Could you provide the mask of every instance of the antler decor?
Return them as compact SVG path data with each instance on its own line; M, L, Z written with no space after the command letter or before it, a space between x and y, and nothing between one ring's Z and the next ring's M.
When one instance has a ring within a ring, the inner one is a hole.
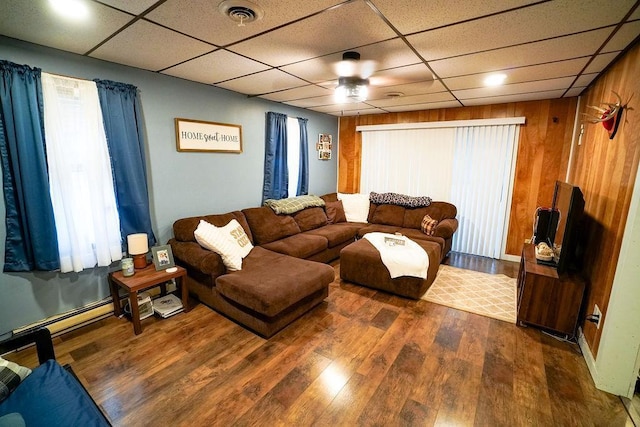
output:
M604 128L609 132L609 139L613 139L617 131L623 111L626 106L622 104L622 100L619 94L613 92L617 99L616 103L601 102L606 108L595 106L586 106L597 111L601 114L599 115L594 115L586 113L582 113L585 117L585 121L595 124L602 123Z

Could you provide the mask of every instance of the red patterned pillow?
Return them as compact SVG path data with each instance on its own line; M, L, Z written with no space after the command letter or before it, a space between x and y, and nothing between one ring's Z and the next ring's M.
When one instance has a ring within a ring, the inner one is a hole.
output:
M423 217L421 224L421 228L422 232L428 235L433 235L435 231L435 228L438 223L438 221L432 218L431 218L428 214Z

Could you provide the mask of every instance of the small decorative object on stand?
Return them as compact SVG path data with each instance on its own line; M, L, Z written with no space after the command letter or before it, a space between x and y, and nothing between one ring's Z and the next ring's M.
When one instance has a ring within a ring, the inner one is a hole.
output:
M131 258L123 258L121 261L121 268L123 276L128 277L133 276L135 273L133 259Z

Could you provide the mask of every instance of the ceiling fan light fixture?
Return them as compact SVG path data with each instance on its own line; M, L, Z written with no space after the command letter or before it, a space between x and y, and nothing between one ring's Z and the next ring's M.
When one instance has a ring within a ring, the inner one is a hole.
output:
M334 93L334 98L336 102L343 103L349 101L354 101L361 102L366 100L368 95L368 90L369 80L357 77L339 77L338 85Z

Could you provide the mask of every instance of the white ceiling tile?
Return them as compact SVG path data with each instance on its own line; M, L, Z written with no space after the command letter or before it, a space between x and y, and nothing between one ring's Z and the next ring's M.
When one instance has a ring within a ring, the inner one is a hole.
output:
M262 98L280 102L292 101L307 98L324 96L328 96L332 95L332 91L327 88L315 85L308 85L292 89L261 95Z
M624 50L640 33L640 21L635 21L635 22L624 24L620 29L605 46L602 51L602 53L618 51Z
M597 55L594 59L587 67L584 71L584 73L598 73L605 69L617 56L620 52L613 52L609 53Z
M484 79L488 76L497 72L503 73L507 75L506 84L520 83L530 81L540 80L572 76L576 76L588 61L588 57L581 58L570 60L504 70L499 70L489 73L476 74L458 77L444 79L444 82L450 90L455 90L470 89L484 87Z
M90 56L101 59L154 71L158 71L177 63L212 50L211 46L154 24L141 20L128 27L94 51ZM162 52L161 56L157 52Z
M306 86L307 82L275 69L265 71L236 79L223 82L215 85L223 88L249 95L259 95L300 86Z
M462 101L465 106L486 105L513 102L518 102L538 100L559 98L564 94L565 90L556 90L554 91L538 92L514 95L496 96L492 97L469 99Z
M284 27L269 33L269 37L257 37L232 46L231 50L261 61L273 66L281 66L324 55L334 52L340 52L364 45L392 38L396 35L365 3L359 2L347 3L340 7L326 11L320 14Z
M388 93L397 92L415 95L441 92L445 91L444 85L438 81L431 80L422 82L389 86L378 87L373 85L369 86L369 91L368 100L384 99L388 98Z
M262 19L241 26L219 12L218 5L223 0L189 0L187 8L184 0L169 0L147 15L147 18L163 25L174 28L183 33L220 46L239 41L323 10L341 2L337 0L319 0L309 1L287 0L253 0L253 3L257 4L265 11Z
M582 87L582 88L586 87L596 78L598 74L596 73L592 73L590 74L584 74L579 77L573 85L575 87Z
M373 0L375 5L390 21L395 27L405 34L443 26L506 10L534 2L537 0L496 0L470 1L457 5L450 0Z
M132 20L133 16L94 2L86 2L90 16L85 20L81 21L64 18L55 13L47 0L1 0L0 5L0 34L19 39L75 53L84 54Z
M434 78L433 74L427 66L423 63L418 63L418 64L378 71L371 76L369 80L372 85L381 87L384 86L392 86L411 83L420 82L431 80Z
M402 105L417 104L446 101L453 101L456 99L448 92L440 92L438 93L406 96L373 100L368 100L367 103L373 106L381 108L385 108Z
M329 93L322 96L315 97L303 98L289 101L285 102L289 105L305 108L322 106L335 104L334 98L332 93Z
M465 99L480 98L508 95L523 94L533 92L549 91L562 89L566 90L575 79L573 76L564 78L534 81L523 83L509 84L493 87L484 87L472 89L452 91L456 97L464 102Z
M565 98L570 97L576 97L580 95L586 88L587 87L573 87L567 91L564 95Z
M467 55L454 58L430 62L430 65L438 75L442 78L499 70L507 68L539 64L581 57L589 55L600 47L610 32L610 29L602 29L524 45Z
M435 109L454 108L461 107L461 104L457 101L442 101L440 102L427 103L419 104L414 104L404 105L385 107L386 111L393 112L418 111L423 110Z
M218 50L214 52L180 64L162 72L166 74L208 84L215 83L268 69L269 67L252 60L224 50ZM224 67L219 65L224 63Z
M143 12L153 5L159 1L157 0L138 0L134 1L128 0L100 0L104 3L124 11L137 15L141 14Z
M588 30L592 28L615 24L625 15L618 7L602 8L602 1L590 0L578 1L572 0L564 0L541 4L534 8L526 8L424 33L407 37L407 39L427 61L468 54L474 52L499 48L521 44ZM625 3L633 3L629 0L625 0Z

